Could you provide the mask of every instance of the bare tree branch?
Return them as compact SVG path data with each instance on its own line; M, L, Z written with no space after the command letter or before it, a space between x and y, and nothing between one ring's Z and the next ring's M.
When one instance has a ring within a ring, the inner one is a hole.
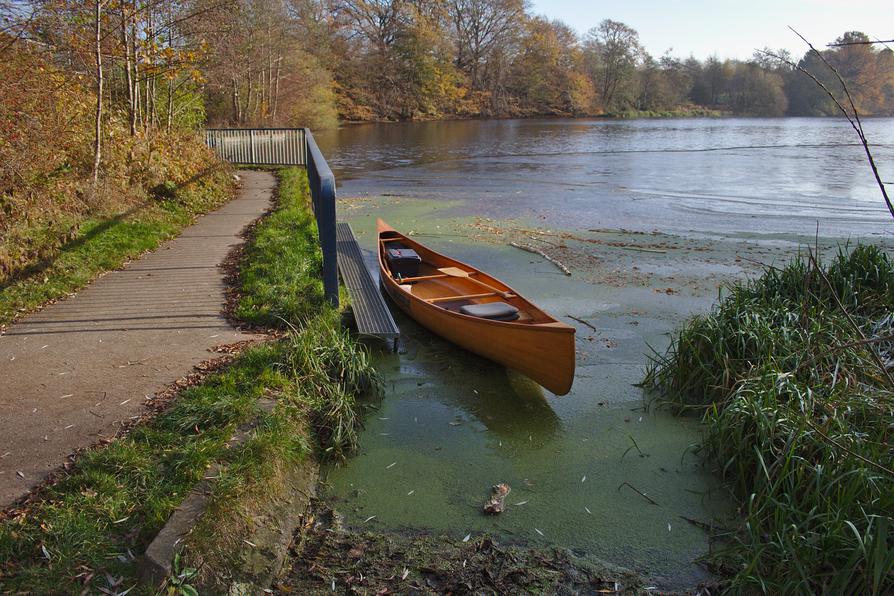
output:
M866 45L881 44L894 43L894 39L890 40L885 40L863 41L848 42L832 43L827 44L827 47L839 47L855 45Z
M834 73L844 92L852 112L848 112L848 110L828 87L813 74L803 67L786 58L765 50L758 50L762 53L779 60L809 77L823 90L839 109L859 137L874 176L890 214L894 219L894 206L887 192L885 184L881 178L864 132L858 111L845 81L835 67L805 38L793 28L789 27L794 33L808 45L811 51L815 53L826 66Z

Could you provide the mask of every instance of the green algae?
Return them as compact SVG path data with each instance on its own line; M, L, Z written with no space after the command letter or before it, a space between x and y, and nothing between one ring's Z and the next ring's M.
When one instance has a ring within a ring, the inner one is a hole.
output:
M366 416L360 455L327 472L328 495L350 525L369 530L424 530L460 539L469 534L522 541L536 547L564 547L644 574L664 588L690 587L710 578L695 561L710 549L708 532L685 519L710 523L728 518L733 510L726 490L692 450L701 433L698 421L645 410L642 390L633 385L641 379L649 344L664 346L674 321L709 303L709 299L690 295L669 297L650 285L616 287L565 276L541 258L505 245L471 241L465 237L474 222L455 205L446 207L426 201L392 201L350 220L363 246L372 251L375 214L433 248L487 270L577 329L578 365L575 384L569 396L556 397L496 365L453 346L401 315L396 316L402 333L399 353L378 352L373 363L384 380L385 398L379 409ZM506 481L512 488L505 513L494 518L480 512L492 484ZM597 332L569 317L587 320ZM655 505L635 492L647 494Z

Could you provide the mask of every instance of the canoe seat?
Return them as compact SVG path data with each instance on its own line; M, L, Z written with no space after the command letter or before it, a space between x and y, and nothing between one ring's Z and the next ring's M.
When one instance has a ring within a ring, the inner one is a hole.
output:
M503 302L489 302L491 303L472 304L464 305L459 309L462 314L482 318L501 321L513 321L519 318L519 313L518 309L511 305Z

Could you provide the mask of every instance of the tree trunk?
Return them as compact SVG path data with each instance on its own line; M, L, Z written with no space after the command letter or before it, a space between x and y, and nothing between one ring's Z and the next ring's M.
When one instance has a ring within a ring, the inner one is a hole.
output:
M125 6L122 4L121 9L121 43L124 51L127 94L127 105L128 117L130 128L130 135L134 138L136 131L136 118L134 90L134 78L132 70L131 48L128 33L128 19Z
M281 76L282 56L280 55L276 61L276 67L274 83L273 98L272 115L275 120L278 108L279 88Z
M94 146L93 185L96 186L98 179L102 153L102 118L103 112L102 108L103 90L102 44L101 18L102 16L102 4L100 0L96 0L94 18L95 41L96 85L95 133Z
M169 79L168 90L167 115L166 129L167 133L170 133L172 128L174 101L175 86L174 85L174 79Z
M241 105L239 95L237 77L236 79L235 75L232 79L232 99L235 123L240 124L242 122Z
M133 96L134 105L132 125L135 130L142 121L140 70L139 65L140 61L137 31L137 0L133 0L130 6L130 27L131 31L130 35L131 53L133 61Z

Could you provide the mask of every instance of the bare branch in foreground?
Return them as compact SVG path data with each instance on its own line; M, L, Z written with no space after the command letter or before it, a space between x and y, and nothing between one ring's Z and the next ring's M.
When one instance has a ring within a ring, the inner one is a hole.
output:
M827 86L808 70L786 58L765 50L759 50L759 52L776 59L786 64L811 78L828 96L835 104L858 135L862 144L874 176L890 214L894 219L894 206L887 192L885 184L881 178L864 132L858 111L845 81L835 67L805 38L793 28L789 27L797 36L803 40L820 59L835 75L842 87L852 112L851 114L837 97L829 90Z

